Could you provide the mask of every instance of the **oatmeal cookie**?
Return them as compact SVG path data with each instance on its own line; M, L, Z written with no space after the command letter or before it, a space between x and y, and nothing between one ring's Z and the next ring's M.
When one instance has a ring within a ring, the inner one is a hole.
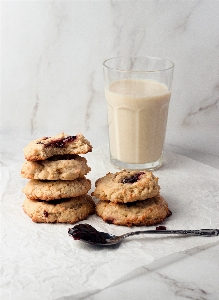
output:
M62 133L52 137L44 137L33 141L28 144L24 149L25 160L37 161L40 160L45 160L50 157L55 155L72 154L85 154L92 151L92 147L82 134L77 134L76 136L72 136Z
M83 177L85 175L91 170L88 166L85 158L78 155L72 155L60 155L51 157L46 160L36 161L26 161L23 165L21 171L21 176L28 179L51 180L73 180L79 177Z
M23 191L28 198L31 199L38 199L48 201L56 199L76 197L82 195L86 194L90 189L91 188L91 184L90 180L84 177L82 178L78 178L74 180L62 181L63 180L51 181L44 181L32 179L27 184L23 189Z
M83 195L78 197L66 199L62 199L62 201L54 200L49 202L32 200L27 198L24 200L23 207L24 212L31 218L33 222L44 223L68 223L73 224L86 218L90 215L95 213L95 204L91 196L87 195Z
M154 176L151 172L141 171L143 172L135 171L128 171L124 170L114 174L110 173L103 177L98 179L95 184L95 189L92 195L102 200L108 200L116 203L119 202L127 203L128 202L132 202L138 200L145 200L146 198L150 198L155 196L159 194L159 190L160 188L158 184L158 178Z
M96 214L100 217L106 222L111 224L127 226L148 226L157 224L162 222L167 217L171 215L167 202L159 195L152 198L147 199L142 201L138 201L129 203L114 203L110 201L99 201L96 205Z

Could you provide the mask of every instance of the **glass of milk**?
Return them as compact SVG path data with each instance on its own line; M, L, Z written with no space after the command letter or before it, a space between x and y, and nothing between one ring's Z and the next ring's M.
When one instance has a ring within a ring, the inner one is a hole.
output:
M105 89L105 95L107 103L109 136L110 154L111 163L116 167L120 169L133 170L154 170L162 166L162 162L163 148L165 139L168 111L170 99L174 65L171 61L164 59L152 57L117 57L108 59L103 62Z

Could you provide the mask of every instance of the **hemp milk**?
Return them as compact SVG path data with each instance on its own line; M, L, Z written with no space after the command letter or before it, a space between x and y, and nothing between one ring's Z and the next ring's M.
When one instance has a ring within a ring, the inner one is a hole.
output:
M113 158L127 163L138 164L143 164L157 161L161 157L165 138L166 127L168 114L168 110L170 98L170 92L165 84L152 80L136 79L126 79L113 82L105 91L108 108L108 118L110 145L111 154Z

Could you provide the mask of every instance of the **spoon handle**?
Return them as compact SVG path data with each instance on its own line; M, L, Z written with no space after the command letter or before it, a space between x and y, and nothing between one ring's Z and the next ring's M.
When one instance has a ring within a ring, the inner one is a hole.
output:
M219 229L202 229L198 230L153 230L137 231L124 234L123 237L126 237L134 235L145 234L180 234L184 235L188 234L191 235L208 236L215 236L219 235Z

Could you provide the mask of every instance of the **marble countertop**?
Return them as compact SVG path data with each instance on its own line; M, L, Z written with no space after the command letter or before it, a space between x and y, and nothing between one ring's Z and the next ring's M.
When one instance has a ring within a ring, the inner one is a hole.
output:
M144 267L139 267L134 273L132 272L119 279L108 287L101 289L97 292L89 293L84 297L70 296L48 298L53 300L88 299L92 300L105 299L115 299L126 299L130 300L135 299L139 300L147 298L154 299L194 299L217 300L219 293L218 281L219 271L219 258L218 254L219 248L219 241L218 243L210 244L203 246L199 246L189 250L175 253L161 259L156 260L150 264ZM217 157L206 155L200 152L196 153L189 153L189 151L178 146L166 145L166 149L177 152L184 156L191 157L197 161L219 169ZM7 155L9 146L5 149L1 149L1 164L7 168L11 167L15 164L21 164L23 161L23 154L21 150L24 145L24 140L14 144L14 154L20 152L21 156L14 155L12 160ZM8 300L16 299L16 295L12 295Z
M219 257L218 253L219 249L219 242L218 244L199 247L163 258L155 262L144 268L139 268L139 274L133 278L131 275L123 278L111 287L107 288L88 298L93 300L106 299L112 299L112 294L114 299L151 299L155 300L164 299L206 299L219 300L219 295L218 279L219 273ZM171 145L166 145L166 148L170 150L198 161L219 169L219 160L217 156L211 155L198 151L197 152Z
M0 166L7 169L23 162L22 150L27 142L42 136L51 136L63 132L71 135L82 132L95 148L108 143L106 103L104 99L102 62L108 58L118 56L153 56L166 58L174 62L175 66L172 92L169 111L165 149L174 153L179 154L218 170L219 164L219 64L218 56L219 48L219 0L181 0L145 1L139 0L117 1L90 1L3 1L1 5L2 19L1 67L2 79L0 127ZM171 255L140 268L133 274L129 274L103 289L95 293L87 295L84 299L96 300L101 299L154 299L188 299L219 300L219 244L210 244ZM59 300L76 299L83 299L62 296ZM17 300L15 293L6 300ZM22 289L18 282L18 289ZM50 300L58 300L54 297Z
M207 248L202 248L202 247L178 254L169 258L163 259L145 268L139 269L139 275L133 278L128 277L123 279L115 285L87 298L94 300L105 299L107 300L112 299L112 294L114 299L135 299L139 300L148 298L156 300L163 299L210 299L218 300L218 280L217 280L219 272L218 265L218 255L219 245L215 245Z

